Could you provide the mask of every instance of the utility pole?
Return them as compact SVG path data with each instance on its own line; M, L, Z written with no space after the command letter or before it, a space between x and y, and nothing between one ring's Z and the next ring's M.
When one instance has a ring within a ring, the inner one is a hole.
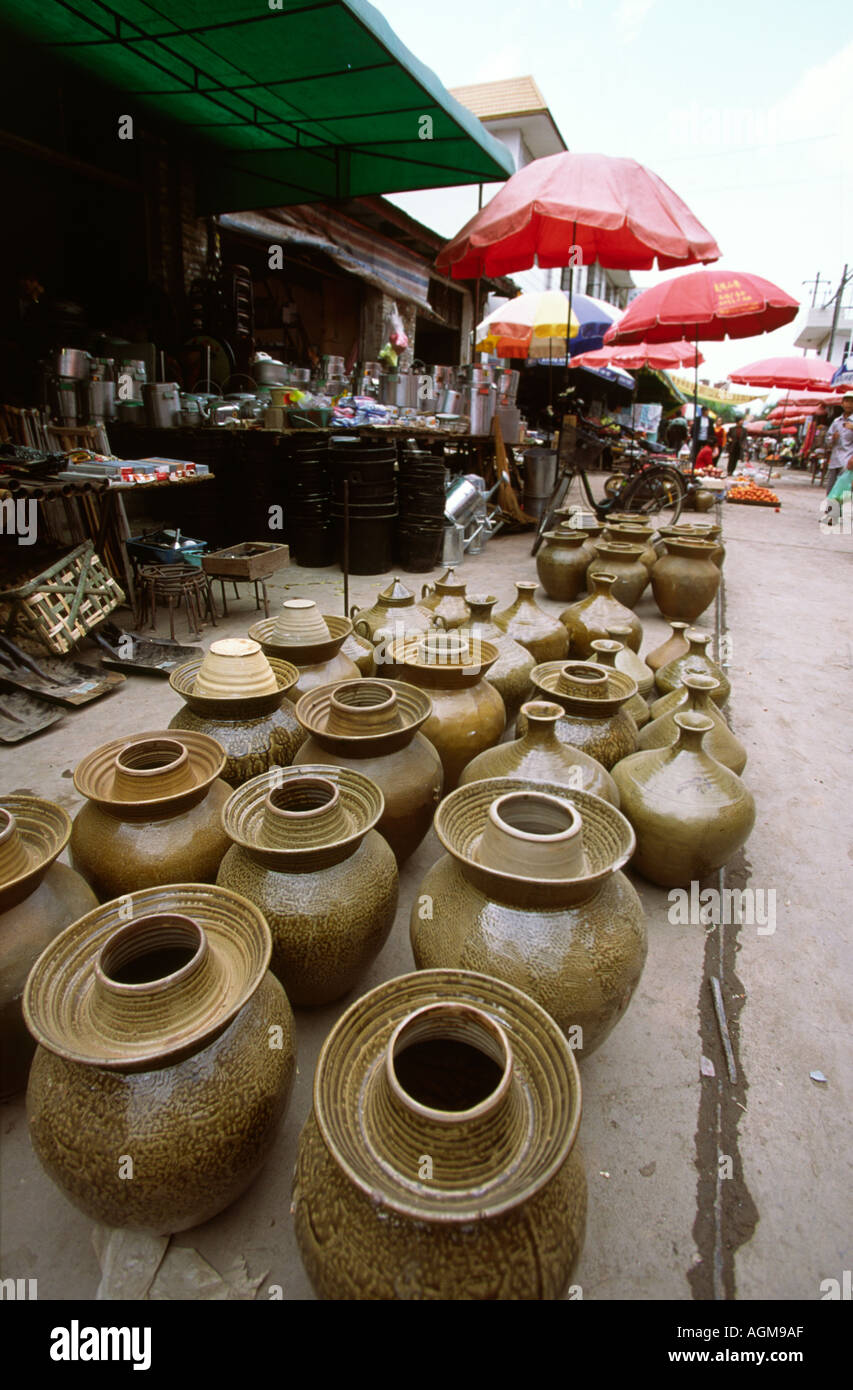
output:
M811 303L811 307L814 308L816 304L816 300L820 285L824 283L828 285L831 284L831 281L822 277L819 271L813 281L806 281L800 282L804 285L813 287Z
M840 310L842 296L849 280L853 278L853 274L848 274L848 266L845 264L841 280L834 296L835 305L828 346L825 356L827 361L832 361L831 355L834 345L834 341Z

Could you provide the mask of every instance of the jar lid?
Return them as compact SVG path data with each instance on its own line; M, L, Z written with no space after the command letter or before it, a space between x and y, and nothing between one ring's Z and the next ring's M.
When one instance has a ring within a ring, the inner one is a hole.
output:
M273 712L281 706L286 693L299 679L299 671L295 665L270 656L268 660L276 679L278 688L275 692L249 695L237 693L231 696L205 696L195 693L194 686L202 658L194 658L176 667L169 677L170 686L186 703L191 710L209 718L218 716L228 720L259 717Z
M249 636L260 644L266 657L276 656L285 661L290 661L301 667L329 661L336 656L346 639L353 631L352 622L347 618L331 615L320 615L327 629L326 636L309 638L285 637L275 630L280 619L273 617L258 621L249 628Z

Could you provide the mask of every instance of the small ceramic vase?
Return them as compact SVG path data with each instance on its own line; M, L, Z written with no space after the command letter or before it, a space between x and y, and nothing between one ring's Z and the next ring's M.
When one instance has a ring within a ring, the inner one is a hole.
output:
M426 692L405 683L383 679L349 682L315 689L298 701L295 714L309 736L297 753L293 765L320 764L348 768L367 776L381 789L385 808L375 828L389 843L400 865L417 847L429 830L443 788L443 768L435 747L420 731L434 710Z
M587 577L591 592L583 599L567 608L560 616L560 620L569 634L571 656L583 659L589 658L592 652L591 641L606 638L608 626L618 623L629 627L632 635L627 644L638 653L642 640L642 624L632 611L617 600L613 594L616 576L599 572Z
M5 1100L25 1088L35 1044L24 1022L21 1005L24 986L31 968L43 949L75 919L97 906L97 899L86 881L72 869L56 862L70 838L72 825L66 810L50 802L26 796L12 795L0 798L0 1100Z
M198 1225L221 1212L248 1187L266 1160L288 1101L295 1068L292 1010L279 983L267 970L271 949L270 931L259 910L243 898L210 885L171 885L144 890L103 905L75 922L41 954L27 981L23 1004L26 1023L39 1045L31 1069L27 1098L30 1138L41 1164L69 1201L98 1223L166 1235Z
M590 661L611 670L618 670L618 658L626 649L621 641L613 639L596 640L592 643L593 653ZM650 719L649 709L645 700L638 693L628 700L624 707L635 723L638 729L642 728Z
M508 723L514 720L522 703L532 693L531 674L536 663L531 653L501 630L491 618L492 609L497 601L494 596L469 596L465 597L470 619L462 630L470 643L486 640L496 647L499 654L497 660L487 673L486 679L497 690L504 702Z
M294 1221L301 1257L314 1290L321 1299L357 1301L438 1300L556 1300L566 1295L585 1238L586 1182L576 1144L581 1112L581 1087L573 1052L548 1013L517 988L469 971L429 970L389 980L353 1004L331 1031L320 1055L314 1080L314 1106L300 1138L293 1192Z
M625 759L614 771L623 810L637 833L637 848L631 865L648 880L664 887L687 887L725 865L747 840L755 821L755 800L739 777L704 751L703 741L713 728L712 721L697 713L676 713L677 741L670 746L637 753Z
M350 611L355 635L370 642L374 647L380 643L386 645L395 640L402 640L426 631L431 626L431 613L416 605L415 594L396 576L384 591L380 591L372 607L359 610L354 604Z
M460 627L467 622L469 614L465 599L466 584L456 576L455 572L452 568L447 570L446 574L431 584L427 583L422 586L420 608L430 614L431 623L440 618L440 626L448 630Z
M195 731L152 731L114 740L96 749L80 762L74 772L74 787L87 801L75 817L69 846L73 865L89 882L100 901L159 884L214 881L229 842L221 826L221 812L232 790L221 777L226 761L225 751L215 739Z
M428 872L419 887L411 915L412 946L418 968L475 968L498 979L511 980L551 1014L574 1046L578 1060L586 1058L602 1043L627 1008L647 957L644 914L635 890L620 871L634 849L635 837L625 817L608 802L579 790L568 793L557 784L506 778L468 784L443 801L436 815L435 832L447 852ZM431 915L424 914L422 904L431 905Z
M711 634L691 627L684 632L689 646L687 652L658 669L655 679L657 688L664 696L680 688L684 671L688 669L700 670L716 679L720 688L712 694L715 701L722 708L731 693L731 685L722 668L710 659L706 650L711 640ZM651 705L652 719L656 718L670 706L663 707L660 699Z
M194 694L211 699L225 699L236 695L259 696L274 693L276 689L275 677L256 640L245 638L219 640L213 643L201 661L195 678Z
M271 967L294 1006L315 1006L330 1003L349 991L382 948L393 924L398 898L398 867L389 845L374 829L383 811L383 795L370 779L347 768L312 765L274 770L245 784L232 795L223 812L223 824L233 844L220 866L218 884L244 896L261 910L272 933Z
M178 666L170 676L170 686L184 701L184 707L170 720L169 729L206 733L224 747L227 761L221 775L232 788L276 765L288 766L305 737L287 694L297 682L299 673L295 665L272 658L269 662L278 687L272 694L246 694L238 691L226 698L201 697L194 688L200 662L197 658Z
M280 616L256 622L249 630L250 636L260 643L265 655L295 665L299 673L298 680L288 693L288 698L294 703L310 689L339 681L359 678L359 668L342 650L343 643L352 633L352 623L346 618L321 614L314 601L297 599L285 602Z
M536 568L541 585L549 598L564 602L572 602L586 586L586 572L593 558L587 545L588 533L577 529L563 528L544 533L542 546L536 555Z
M683 711L693 712L710 719L713 725L706 737L703 745L707 753L739 776L743 773L747 760L746 750L733 734L711 697L719 684L714 678L701 672L693 672L688 669L684 674L678 702L674 707L648 724L641 732L638 741L638 751L671 746L679 735L674 716Z
M679 539L667 538L666 553L658 559L653 569L651 579L654 599L665 618L693 622L705 611L716 595L721 579L721 571L712 559L715 549L713 543L689 538Z
M624 541L601 539L597 544L598 555L587 571L588 584L599 574L613 575L615 579L611 592L615 599L629 609L634 609L649 581L649 570L642 560L644 544L630 544Z
M512 742L499 744L479 755L466 767L460 779L460 786L474 781L511 776L535 782L549 782L563 786L567 791L582 790L601 797L618 808L619 800L615 783L610 775L597 760L559 739L556 730L564 714L563 707L553 702L532 699L521 706L526 725L526 735Z
M684 634L689 624L677 621L670 624L671 634L666 641L645 656L644 660L647 666L655 673L669 662L689 652L689 644Z
M625 707L637 693L636 683L622 672L588 662L551 662L535 668L533 678L538 697L561 705L565 714L556 727L557 738L595 759L608 771L621 759L636 750L637 726ZM523 712L517 723L517 736L522 737L528 730Z
M531 653L537 663L564 658L568 652L568 642L565 631L559 620L544 612L535 601L534 596L538 586L535 582L516 582L517 597L509 607L493 617L497 627Z
M639 694L645 698L654 687L654 676L647 664L630 646L631 629L626 624L615 624L607 628L608 637L620 643L622 649L616 654L616 668L630 676L637 684Z
M468 641L463 633L453 631L448 633L432 632L414 641L392 643L389 653L390 672L394 677L427 691L434 710L422 727L423 734L435 747L442 762L445 794L456 786L463 769L472 758L499 741L506 726L506 711L501 697L485 678L498 656L498 649L489 642Z

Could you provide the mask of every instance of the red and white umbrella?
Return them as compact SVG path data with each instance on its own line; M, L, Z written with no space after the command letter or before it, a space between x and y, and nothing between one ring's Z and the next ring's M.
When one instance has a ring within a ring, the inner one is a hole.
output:
M644 368L667 370L699 366L705 359L695 346L685 340L675 342L655 344L646 343L617 345L613 344L576 356L571 365L581 365L597 369L604 366L615 365L632 372Z
M803 391L818 389L828 390L837 367L821 358L785 357L764 358L729 373L730 382L758 387L775 387L781 389ZM838 390L845 390L842 385Z

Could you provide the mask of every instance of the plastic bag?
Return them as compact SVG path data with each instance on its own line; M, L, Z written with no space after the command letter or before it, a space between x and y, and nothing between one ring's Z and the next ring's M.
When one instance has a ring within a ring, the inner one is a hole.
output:
M853 491L853 471L846 469L841 471L835 483L827 496L829 500L841 501L846 498L850 498Z
M403 351L408 347L409 341L405 331L403 321L396 304L394 303L386 321L384 337L396 351Z

